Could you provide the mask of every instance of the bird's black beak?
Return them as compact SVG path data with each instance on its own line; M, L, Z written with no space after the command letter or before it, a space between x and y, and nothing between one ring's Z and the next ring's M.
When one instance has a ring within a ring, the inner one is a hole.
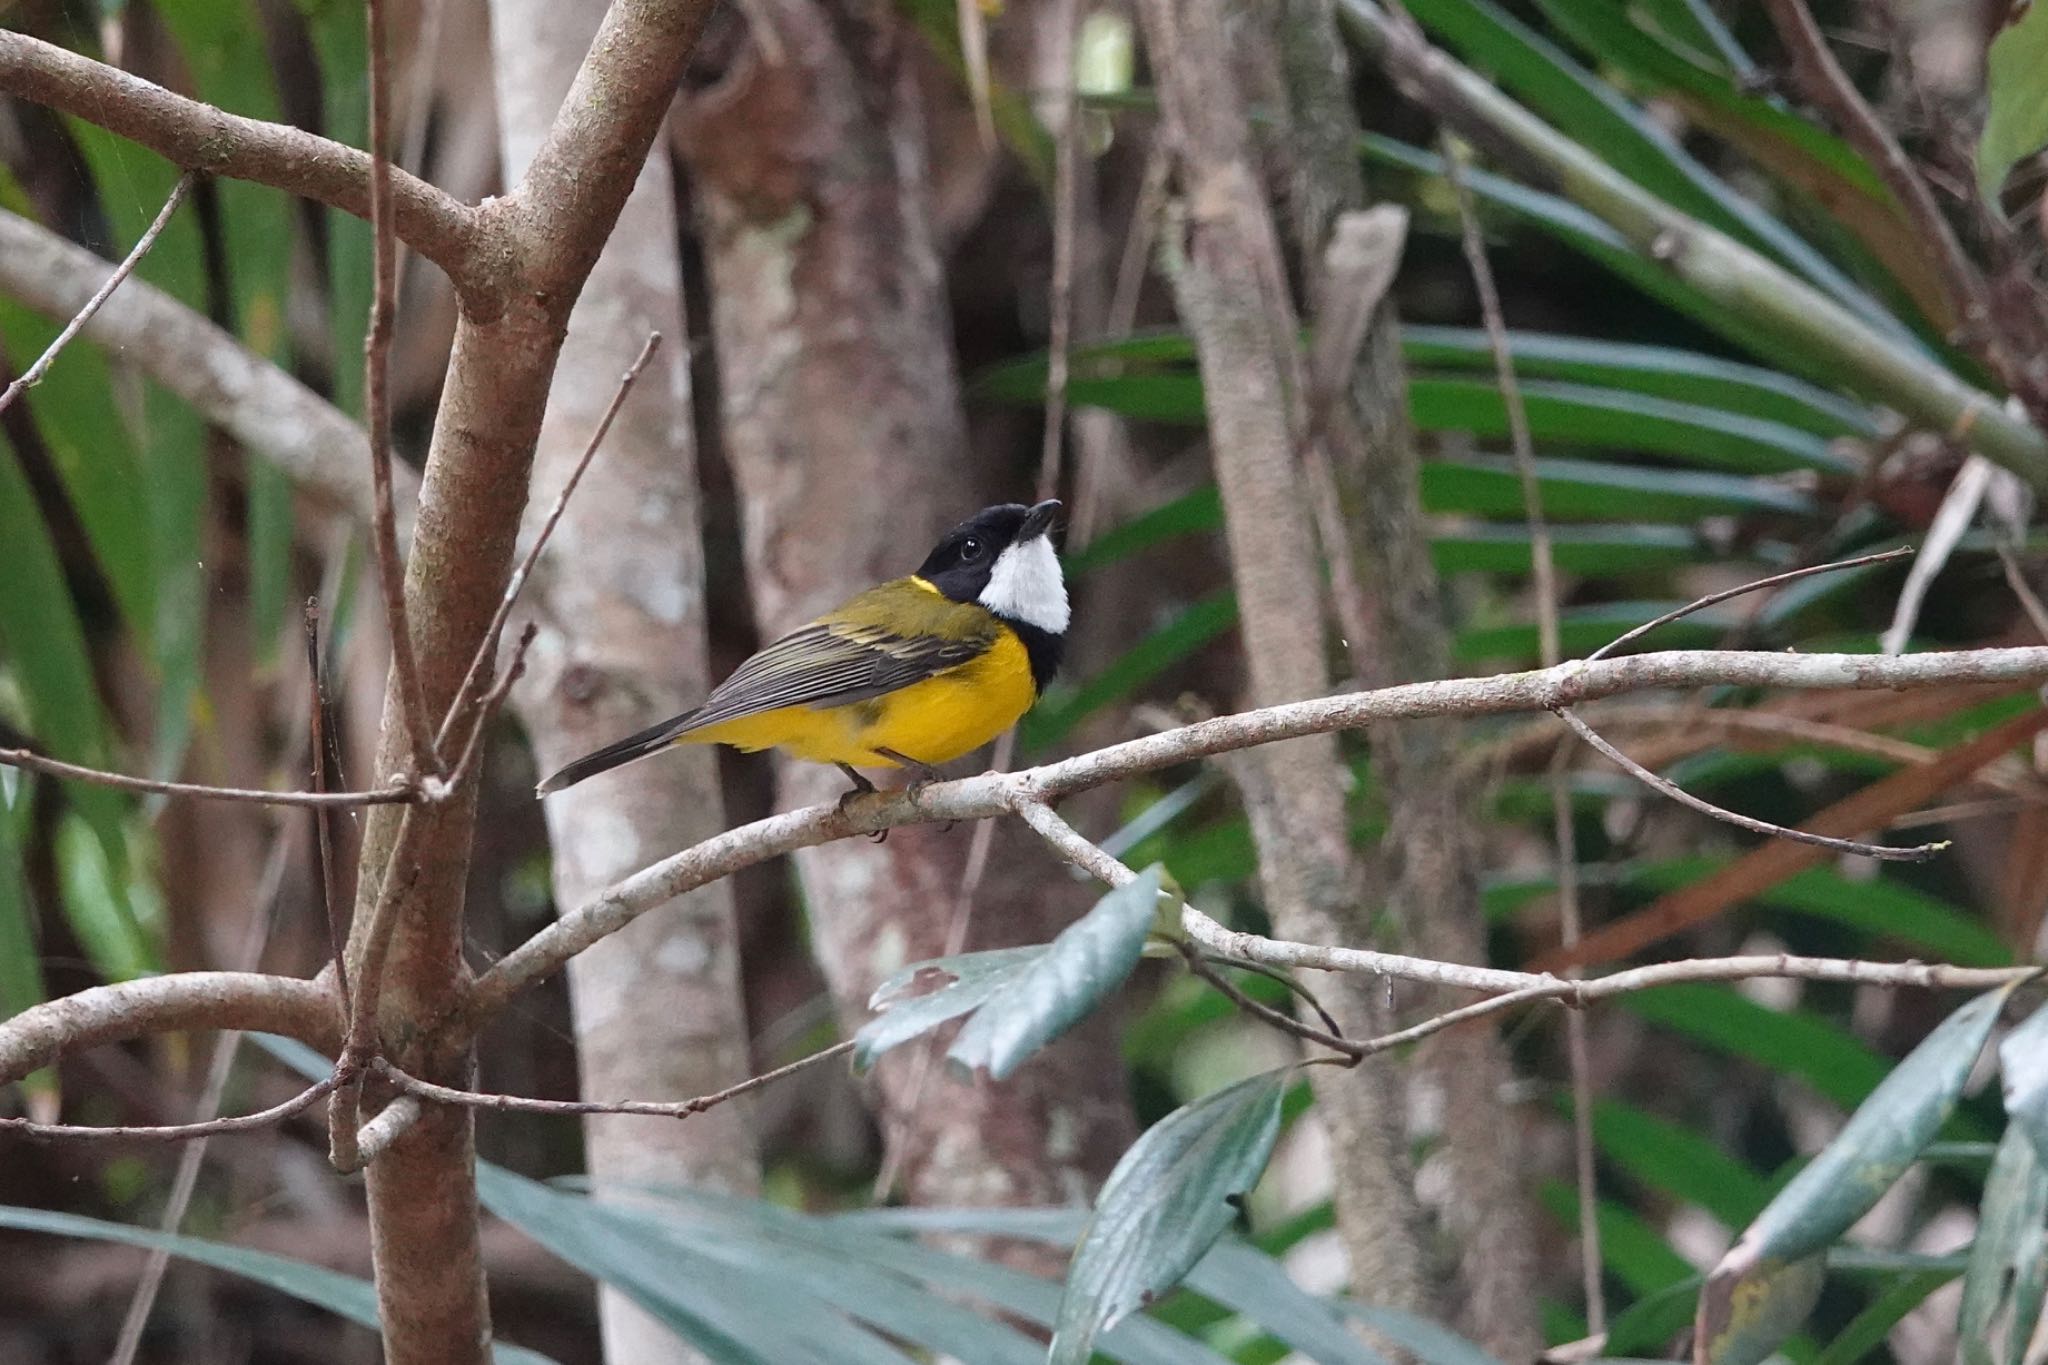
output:
M1062 505L1058 500L1046 500L1030 508L1015 538L1017 543L1022 543L1047 533Z

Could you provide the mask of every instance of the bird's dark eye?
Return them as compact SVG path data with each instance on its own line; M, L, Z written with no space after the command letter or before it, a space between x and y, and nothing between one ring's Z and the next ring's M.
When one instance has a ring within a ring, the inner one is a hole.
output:
M962 541L959 548L959 553L962 560L971 563L981 558L984 552L984 544L979 538L970 536Z

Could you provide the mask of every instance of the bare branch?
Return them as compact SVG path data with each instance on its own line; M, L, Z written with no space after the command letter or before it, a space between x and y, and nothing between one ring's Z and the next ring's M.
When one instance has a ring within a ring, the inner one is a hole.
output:
M502 633L519 596L561 518L569 500L602 443L622 405L662 341L660 333L651 331L641 351L621 376L613 398L604 411L585 448L545 518L535 540L509 580L499 606L470 663L455 702L441 723L436 743L444 748L454 742L454 729L470 708L469 700L475 692L477 705L482 704L483 679L496 655Z
M289 1100L256 1113L177 1125L147 1126L100 1126L39 1123L18 1117L0 1117L0 1131L13 1131L32 1138L47 1140L60 1139L150 1142L178 1142L268 1128L307 1110L336 1087L337 1079L332 1076L315 1083Z
M340 1038L338 1005L327 977L308 979L239 972L186 972L100 986L33 1006L0 1024L0 1082L13 1081L73 1051L158 1033L203 1029L234 1029L280 1033L332 1053Z
M40 383L59 353L84 327L150 250L194 184L195 174L189 170L178 179L159 213L132 249L32 365L0 393L0 412L4 412L23 391Z
M1668 624L1725 601L1813 576L1902 559L1915 553L1912 547L1902 546L1887 551L1809 566L1752 581L1702 597L1635 627L1596 649L1586 656L1588 662L1606 657L1624 645Z
M390 79L383 0L366 0L370 156L369 214L373 235L373 296L364 343L365 407L370 446L373 492L371 535L389 638L396 708L411 742L410 776L440 778L445 772L422 687L406 602L406 587L392 489L392 417L388 375L396 305L397 242L393 226L389 153Z
M18 32L0 30L0 90L94 123L155 151L185 169L266 184L367 218L369 209L370 159L362 152L296 128L240 117L176 94L136 76ZM411 176L400 174L392 182L395 230L409 245L447 272L470 307L489 317L497 314L496 260L482 248L485 215Z
M306 791L280 792L258 789L241 789L147 779L72 764L20 749L0 749L0 766L10 766L58 778L150 794L191 797L239 803L320 808L410 803L422 799L420 789L408 783L365 791L339 792Z
M372 1164L396 1141L415 1125L424 1113L420 1100L413 1095L401 1095L383 1108L375 1117L364 1123L353 1139L355 1144L347 1169L352 1170ZM335 1152L346 1151L346 1144L330 1144ZM342 1163L336 1158L337 1168Z
M2030 647L1886 656L1735 651L1674 651L1649 653L1493 677L1438 680L1318 698L1207 720L1015 773L993 773L925 786L914 801L902 791L779 814L720 834L623 879L543 929L480 976L462 1013L472 1025L490 1017L524 987L555 972L573 955L655 906L746 866L827 841L911 824L984 819L1014 810L1019 800L1046 801L1161 768L1300 736L1361 728L1372 723L1429 716L1472 716L1552 709L1630 691L1719 685L1853 690L2048 680L2048 647Z
M1828 113L1849 142L1868 160L1907 214L1925 247L1932 248L1948 300L1965 338L2010 385L2018 378L2001 342L1985 333L1992 319L1987 285L1936 203L1926 180L1833 56L1820 29L1803 0L1767 0L1765 6L1792 59L1793 76L1806 100Z
M197 312L143 280L130 280L85 326L82 336L128 361L329 504L368 520L371 502L362 428L324 399ZM0 209L0 290L36 311L59 320L79 315L103 280L107 265L101 258L27 219ZM418 480L408 467L394 471L401 510L401 539L410 538L410 506L417 500Z
M526 654L537 633L538 627L530 622L521 633L504 674L483 698L477 709L466 743L453 772L445 785L444 797L451 795L469 779L481 754L484 737L490 722L524 672Z
M856 1044L851 1038L770 1071L709 1094L675 1102L619 1101L557 1101L469 1091L442 1086L409 1075L387 1061L376 1062L377 1071L410 1095L440 1103L492 1111L562 1115L616 1114L686 1119L806 1069L818 1063L850 1052ZM364 1133L366 1149L368 1129Z
M1773 824L1723 808L1690 793L1628 757L1568 709L1560 709L1555 713L1587 743L1640 781L1673 800L1713 818L1753 832L1884 861L1918 862L1927 860L1949 846L1947 840L1900 848L1820 834ZM1575 941L1567 944L1567 950L1576 946Z

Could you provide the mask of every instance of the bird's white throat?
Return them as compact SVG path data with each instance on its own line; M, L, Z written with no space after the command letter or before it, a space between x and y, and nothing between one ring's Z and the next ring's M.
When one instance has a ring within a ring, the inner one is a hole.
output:
M980 596L981 604L997 614L1056 635L1064 634L1071 616L1060 564L1049 538L1041 535L1003 549Z

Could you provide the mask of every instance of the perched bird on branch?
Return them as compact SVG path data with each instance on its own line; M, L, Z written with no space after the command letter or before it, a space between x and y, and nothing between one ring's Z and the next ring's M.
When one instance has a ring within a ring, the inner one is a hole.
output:
M924 781L938 777L937 767L985 744L1010 728L1034 704L1058 667L1070 612L1062 571L1049 535L1059 502L1005 504L988 507L946 533L914 574L871 588L757 652L712 692L701 706L575 760L538 785L542 796L680 743L724 743L749 752L775 748L805 761L835 764L861 792L875 789L858 768L908 768Z

